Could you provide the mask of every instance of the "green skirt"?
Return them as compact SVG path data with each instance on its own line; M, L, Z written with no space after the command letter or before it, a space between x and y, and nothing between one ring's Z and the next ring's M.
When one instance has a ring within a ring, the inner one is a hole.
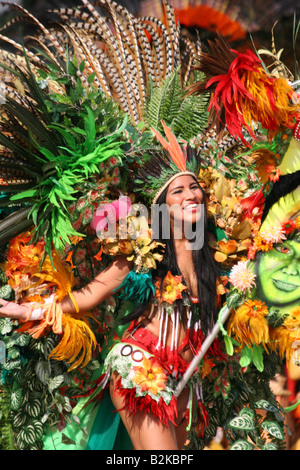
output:
M69 424L61 431L57 429L54 430L49 428L44 440L43 450L132 450L132 444L129 436L121 420L119 413L115 411L108 392L105 391L102 399L99 404L91 403L82 410L79 416L80 420L80 424L75 423Z

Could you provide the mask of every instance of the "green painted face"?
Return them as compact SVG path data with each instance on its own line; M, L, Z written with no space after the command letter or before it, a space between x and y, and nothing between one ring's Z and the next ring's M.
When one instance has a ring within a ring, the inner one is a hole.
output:
M288 306L293 307L300 306L300 237L289 240L277 246L272 250L261 255L258 267L258 284L259 290L268 305L272 305L280 307Z

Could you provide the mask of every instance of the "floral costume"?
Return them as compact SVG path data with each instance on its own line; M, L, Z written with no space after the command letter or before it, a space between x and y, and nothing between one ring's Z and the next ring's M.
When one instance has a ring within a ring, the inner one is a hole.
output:
M195 353L199 352L203 338L202 329L196 329L189 339L189 331L181 344L176 347L171 348L165 345L143 325L143 321L139 323L135 319L128 328L129 338L122 339L112 348L105 361L110 373L116 370L120 375L116 386L117 392L125 399L123 408L132 415L140 411L149 412L165 425L169 425L169 421L175 424L177 416L177 400L174 394L176 385L190 364L182 358L180 354L189 344L193 345L193 349ZM192 385L198 400L202 404L201 378ZM216 343L211 348L207 354L223 356ZM192 394L190 398L187 411L193 406ZM202 406L203 419L205 419L205 407Z

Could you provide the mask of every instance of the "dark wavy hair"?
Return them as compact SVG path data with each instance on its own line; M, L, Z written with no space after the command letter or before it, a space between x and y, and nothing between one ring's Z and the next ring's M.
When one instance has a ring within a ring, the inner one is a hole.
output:
M203 230L203 242L201 248L194 249L192 253L192 258L193 266L190 267L195 270L198 286L198 303L194 308L198 310L198 315L201 322L201 328L204 334L207 334L212 328L216 320L218 311L216 293L216 285L219 274L219 270L215 261L208 243L209 239L207 213L205 199L205 195L197 180L196 180L203 194L203 201L205 209L204 213ZM152 219L158 216L159 218L155 225L158 231L154 231L154 238L165 245L163 258L156 269L153 273L153 278L160 278L163 286L163 280L169 270L172 275L182 275L177 263L176 255L172 236L164 238L162 235L165 224L164 216L160 217L159 216L159 210L161 206L166 204L166 197L168 188L166 188L159 197L156 205L157 209L157 213L155 213L155 208L152 214ZM147 308L147 304L143 304L126 317L126 321L130 321L140 316ZM181 321L186 322L184 300L177 300L177 304L180 313Z
M203 204L205 209L203 215L204 219L200 229L204 231L200 235L202 239L201 247L192 250L192 258L193 266L190 267L195 270L197 280L199 319L201 320L201 329L206 334L213 326L216 320L217 313L216 290L216 285L219 272L216 262L209 246L209 238L207 214L204 192L196 179L203 196ZM161 278L162 282L168 271L173 275L182 275L177 263L176 254L172 237L162 239L159 232L157 235L154 231L154 238L165 244L164 256L152 276ZM160 206L166 202L167 188L161 195L156 204ZM161 219L158 225L161 231L164 221ZM186 311L180 307L184 303L179 301L179 310Z

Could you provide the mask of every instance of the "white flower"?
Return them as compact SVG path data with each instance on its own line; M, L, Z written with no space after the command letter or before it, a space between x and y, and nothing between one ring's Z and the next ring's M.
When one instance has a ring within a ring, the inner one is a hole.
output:
M279 221L275 221L272 225L268 223L260 233L263 239L268 243L280 243L284 240L286 240L286 237L283 230L282 225Z
M246 290L250 291L253 286L256 286L254 281L256 276L248 267L248 262L246 259L245 261L241 261L236 264L232 269L229 276L229 280L233 286L244 293Z

